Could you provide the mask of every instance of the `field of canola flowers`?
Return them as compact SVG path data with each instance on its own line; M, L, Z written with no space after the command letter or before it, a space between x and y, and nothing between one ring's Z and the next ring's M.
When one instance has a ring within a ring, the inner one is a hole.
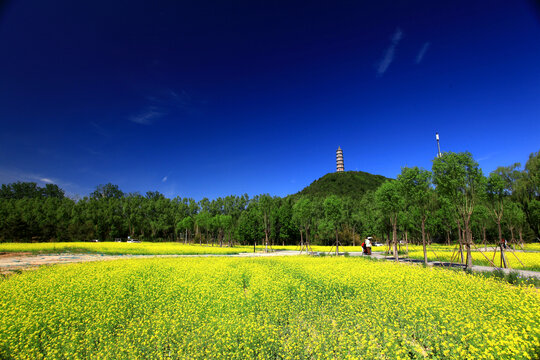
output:
M536 251L537 247L536 244L526 244L524 253L523 251L512 252L510 248L506 251L507 260L509 267L513 269L540 271L540 251ZM452 258L456 245L451 245L433 244L428 247L428 261L440 261L449 262ZM500 254L499 250L494 256L494 251L488 251L484 252L484 246L476 246L483 252L484 256L480 252L473 249L472 256L474 265L488 266L492 266L486 257L493 262L496 266L500 266ZM405 254L406 248L403 244L400 249L400 258L408 257L414 259L423 260L423 247L420 245L408 245L409 253ZM340 246L340 252L361 252L362 248L359 246ZM328 252L333 248L330 246L311 246L312 250L316 252ZM275 246L274 249L281 250L300 250L299 246ZM388 249L387 245L380 247L373 247L372 251L376 253L385 253ZM458 254L453 257L453 262L459 262ZM487 245L491 248L496 245ZM519 250L521 248L515 247Z
M460 272L351 258L278 257L274 258L174 258L124 260L45 267L0 281L0 358L13 359L209 359L216 358L239 359L305 359L309 358L346 359L466 359L537 359L540 354L540 296L535 288L516 287L491 279L477 277Z
M519 251L520 248L516 247L518 251L514 251L509 247L506 253L507 262L510 268L515 269L540 271L540 252L533 250L535 244L529 244L525 247L525 251ZM428 257L429 261L442 261L449 262L454 254L453 262L459 262L458 254L454 255L455 245L450 246L435 244L428 247ZM494 251L484 251L484 246L477 246L479 251L473 248L472 255L474 265L491 266L490 260L497 266L500 266L500 251L497 251L494 257ZM422 246L416 245L409 245L408 258L423 260L423 250ZM377 248L376 251L386 251L387 248ZM488 249L492 249L494 245L489 245ZM405 251L404 245L401 251ZM466 255L464 250L464 257ZM405 256L405 254L399 256Z
M540 271L540 252L514 252L506 251L506 257L508 266L513 269ZM473 265L492 266L490 262L491 261L497 266L501 266L501 261L500 252L494 253L493 251L483 252L484 256L479 251L472 251ZM452 257L452 251L439 251L435 250L435 253L428 251L428 259L431 261L450 261ZM409 251L408 257L415 259L423 259L423 250L415 250L413 251ZM455 255L453 262L458 262L459 258ZM466 255L464 252L464 258Z
M180 255L203 254L236 254L242 252L253 252L253 247L246 246L226 247L186 244L173 242L157 243L148 242L138 243L131 243L101 242L97 243L89 242L53 242L51 243L0 243L0 252L24 252L47 253L62 253L66 252L75 253L95 253L117 255L121 254L138 255L171 255L176 254Z

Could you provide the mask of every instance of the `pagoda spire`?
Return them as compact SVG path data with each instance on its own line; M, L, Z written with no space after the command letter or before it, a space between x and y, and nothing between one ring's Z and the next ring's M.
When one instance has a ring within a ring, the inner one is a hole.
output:
M336 156L337 172L342 172L344 171L344 167L343 152L341 148L339 146L336 152Z

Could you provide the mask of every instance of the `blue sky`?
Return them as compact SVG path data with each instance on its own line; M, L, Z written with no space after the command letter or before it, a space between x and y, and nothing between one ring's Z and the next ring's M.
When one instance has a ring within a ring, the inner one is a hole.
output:
M360 170L395 178L403 165L429 168L436 153L435 132L440 132L442 151L470 151L486 173L501 165L527 161L529 153L540 150L540 16L532 1L510 1L442 1L315 2L199 1L94 1L90 2L14 0L5 3L0 19L0 183L18 181L56 182L70 194L86 195L99 184L113 182L126 192L156 190L170 197L214 198L227 195L268 193L282 196L294 193L335 168L335 151L339 145L344 150L345 170Z

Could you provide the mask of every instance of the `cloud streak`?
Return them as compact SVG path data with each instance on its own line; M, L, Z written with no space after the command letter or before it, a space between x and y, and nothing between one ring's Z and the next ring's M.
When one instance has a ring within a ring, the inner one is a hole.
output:
M106 137L110 137L111 135L106 129L95 122L91 121L90 124L92 126L94 131L101 136Z
M168 180L168 176L164 176L162 179L162 182L166 182Z
M165 115L165 113L156 109L156 108L151 107L135 116L130 116L129 120L135 123L142 125L148 125L152 124L155 120Z
M0 184L4 184L13 183L18 181L27 182L35 182L42 186L45 184L56 184L62 188L66 193L66 195L76 199L78 194L90 193L91 189L53 177L47 177L37 173L22 171L24 170L0 167Z
M377 72L378 76L382 76L387 70L390 65L394 60L396 48L403 37L403 32L398 26L392 36L390 44L386 50L383 57L379 63L377 67Z
M491 159L494 155L498 154L498 152L494 152L490 153L486 155L480 157L475 160L479 162Z
M422 60L430 45L430 42L425 42L417 55L415 62L417 64L419 64Z

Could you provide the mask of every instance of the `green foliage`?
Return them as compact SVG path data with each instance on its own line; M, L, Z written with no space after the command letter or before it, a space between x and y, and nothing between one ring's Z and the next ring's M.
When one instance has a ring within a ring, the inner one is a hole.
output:
M496 232L494 211L502 215L504 207L509 206L517 209L506 220L502 217L504 237L514 230L527 241L540 237L540 200L538 188L540 153L532 153L523 170L519 169L519 164L498 168L486 180L469 153L448 153L433 162L433 185L430 172L416 167L404 168L396 181L391 181L381 176L355 171L327 174L297 194L283 198L260 195L250 199L247 194L213 199L204 198L198 202L193 199L177 197L171 200L155 190L142 195L137 193L124 193L114 184L99 185L90 195L77 201L65 197L62 189L52 183L39 188L36 183L17 183L2 185L0 192L0 242L23 241L27 242L109 240L130 236L145 241L199 241L214 245L247 244L259 243L267 237L272 244L298 244L301 238L315 244L331 244L337 236L346 245L359 237L375 236L382 242L391 229L400 240L406 231L410 240L418 241L422 232L422 220L425 226L427 241L453 241L458 237L457 228L465 229L465 219L471 216L469 228L477 238L486 235L487 241L494 241ZM487 219L485 206L490 205L489 213L493 219Z
M433 161L433 170L434 184L436 185L437 191L440 195L447 198L456 209L460 215L471 214L478 196L482 194L484 183L482 172L479 166L470 153L467 152L463 153L446 153Z
M110 184L112 183L108 183L104 185L98 185L95 191L90 194L90 197L95 199L104 198L114 198L119 199L123 197L124 193L119 189L118 185ZM149 195L148 198L152 198Z
M335 195L330 195L324 200L323 205L325 217L327 221L329 221L334 229L338 228L343 220L343 204L342 200Z
M388 179L380 175L374 175L360 171L348 171L342 172L329 173L315 181L295 195L306 196L312 198L325 198L330 195L336 195L340 197L348 197L356 199L360 199L367 191L374 191L383 183Z
M386 216L392 219L391 221L397 221L397 217L404 205L404 199L400 190L400 186L398 182L394 181L388 181L380 186L375 193L375 197L380 210Z
M431 172L417 167L411 167L413 168L404 167L398 177L398 181L400 185L401 189L400 189L407 203L411 205L417 205L421 210L426 210L432 198L430 193L431 187Z
M63 199L65 195L64 191L55 184L46 184L45 187L40 187L34 182L19 182L14 183L10 184L2 184L0 191L0 199L12 199L35 198L54 198Z

